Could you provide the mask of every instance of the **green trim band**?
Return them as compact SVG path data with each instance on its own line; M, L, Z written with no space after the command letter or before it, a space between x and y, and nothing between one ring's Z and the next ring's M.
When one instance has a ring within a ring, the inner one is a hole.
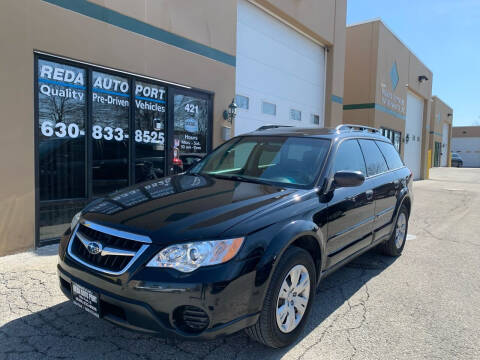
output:
M375 108L375 103L366 103L362 104L353 104L345 105L343 106L343 110L347 110L366 109L371 109Z
M337 96L333 94L331 96L331 101L336 103L343 104L343 98L339 96Z
M398 113L383 106L375 103L365 103L361 104L353 104L345 105L343 106L343 110L347 110L368 109L374 109L388 114L400 119L405 120L406 116L402 114Z
M235 67L236 65L236 57L232 55L175 34L125 15L86 0L77 0L73 1L65 0L42 0L46 2L63 8L118 27L135 33L182 49Z

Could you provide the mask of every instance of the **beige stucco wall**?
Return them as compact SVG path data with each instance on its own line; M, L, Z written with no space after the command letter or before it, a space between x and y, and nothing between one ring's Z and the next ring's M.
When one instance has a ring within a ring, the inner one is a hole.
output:
M198 0L182 0L178 1L166 0L88 0L92 2L145 22L173 33L212 47L230 54L235 55L236 51L235 42L236 26L236 0L201 0L201 7ZM229 22L235 19L234 23Z
M343 115L344 123L362 124L379 128L383 127L399 131L405 136L405 121L401 118L406 116L407 89L424 98L424 123L422 137L422 178L426 177L426 166L429 137L427 126L430 121L430 103L433 74L408 48L402 41L385 26L381 20L376 20L347 27L344 100L344 111ZM394 63L397 63L398 81L397 87L393 87L390 74ZM418 75L425 75L430 79L421 85L418 80ZM401 152L403 157L404 144L402 143ZM394 111L398 116L393 115L388 111ZM382 112L381 108L388 109Z
M342 123L343 117L343 103L336 102L332 97L338 97L343 99L344 91L345 54L346 48L346 15L347 5L345 0L335 0L334 44L330 48L327 54L326 103L325 127L334 127Z
M100 65L187 85L214 92L214 145L221 143L220 127L223 123L222 112L228 105L235 93L235 67L139 35L39 0L7 0L0 5L0 47L2 51L0 66L0 105L3 109L0 122L5 130L0 133L2 148L0 152L0 172L2 176L0 191L0 255L30 248L34 245L35 199L34 184L34 49ZM157 26L162 25L173 31L178 31L181 35L235 56L236 0L205 0L205 7L195 7L199 11L187 10L184 1L168 1L167 12L159 11L160 2L152 1L106 1L105 5L113 8L121 5L124 13Z
M480 137L480 126L464 126L462 127L453 127L452 130L452 137L457 138L479 137Z
M346 34L346 47L344 87L344 105L373 103L375 101L376 81L376 72L378 57L378 25L373 22L347 27ZM344 119L350 121L355 121L357 110L344 111ZM373 118L368 119L369 123L364 125L373 125Z
M435 149L434 142L442 142L443 132L443 124L448 124L449 133L448 136L447 154L450 154L451 150L452 127L453 113L453 109L448 105L436 96L432 97L431 107L429 129L430 136L429 143L429 148L432 152L432 167L434 163L434 153ZM446 149L442 149L443 152Z

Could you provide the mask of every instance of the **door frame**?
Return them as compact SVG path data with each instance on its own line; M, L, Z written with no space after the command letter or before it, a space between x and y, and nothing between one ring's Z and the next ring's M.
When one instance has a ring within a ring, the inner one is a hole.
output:
M442 143L437 141L434 141L434 167L440 167L441 159L441 151Z

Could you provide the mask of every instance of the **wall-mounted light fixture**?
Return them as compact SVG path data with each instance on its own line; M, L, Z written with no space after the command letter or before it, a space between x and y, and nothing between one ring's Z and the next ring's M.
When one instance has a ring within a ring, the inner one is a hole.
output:
M454 115L452 113L448 113L447 116L447 117L451 117Z
M228 107L228 110L224 110L223 115L224 120L228 120L230 123L234 123L233 122L236 117L237 113L237 109L238 107L233 98L232 101Z
M418 76L418 80L420 83L424 83L424 82L429 80L427 76L423 75L419 75L421 76Z
M410 138L409 134L407 134L405 139L405 143L408 143Z

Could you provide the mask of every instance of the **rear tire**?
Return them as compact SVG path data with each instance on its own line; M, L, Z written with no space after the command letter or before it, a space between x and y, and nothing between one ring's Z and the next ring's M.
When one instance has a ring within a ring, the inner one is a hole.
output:
M279 348L287 346L297 340L305 325L316 293L316 273L314 261L308 252L298 247L291 247L286 250L274 272L263 305L258 322L254 325L245 329L247 335L256 341L273 348ZM298 271L297 282L294 278ZM308 289L305 284L309 280ZM291 319L294 323L289 323ZM288 279L290 279L291 287Z
M380 248L383 254L395 257L400 256L402 252L405 245L407 235L408 227L409 212L405 205L402 205L399 211L396 221L395 227L389 240L383 243Z

